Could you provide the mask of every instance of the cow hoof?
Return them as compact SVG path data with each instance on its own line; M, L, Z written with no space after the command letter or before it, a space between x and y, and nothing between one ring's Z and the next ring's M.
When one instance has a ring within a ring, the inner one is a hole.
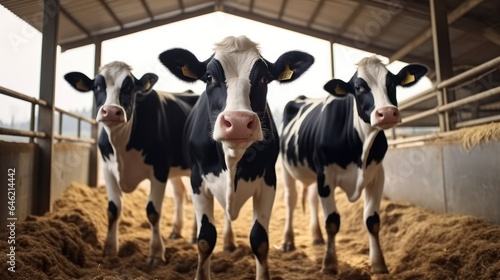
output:
M175 232L172 232L169 237L169 239L173 240L182 238L183 237L179 234Z
M335 275L339 272L338 271L337 267L324 267L321 269L321 273L331 275Z
M372 272L375 274L388 274L389 272L388 270L385 266L375 267L376 266L372 267Z
M233 244L228 245L224 246L223 250L226 252L234 252L236 250L236 246Z
M294 244L292 243L286 243L284 244L283 244L281 249L285 252L291 252L296 250L296 248Z
M323 245L325 244L323 239L317 239L313 240L313 243L312 243L314 246Z
M165 263L165 262L162 258L156 257L149 257L148 260L148 264L149 268L154 268L159 266Z

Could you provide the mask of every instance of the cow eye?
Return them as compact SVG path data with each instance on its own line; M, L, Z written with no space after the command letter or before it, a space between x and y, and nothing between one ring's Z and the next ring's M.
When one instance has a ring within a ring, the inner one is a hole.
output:
M212 75L211 75L207 73L205 76L205 82L207 83L211 83L212 81Z
M366 91L364 87L359 85L356 85L355 87L356 91L361 92L359 93L364 93Z
M260 81L260 84L267 84L268 82L268 78L265 76L263 76Z
M101 86L98 84L94 84L93 86L93 90L96 91L100 91L101 90Z

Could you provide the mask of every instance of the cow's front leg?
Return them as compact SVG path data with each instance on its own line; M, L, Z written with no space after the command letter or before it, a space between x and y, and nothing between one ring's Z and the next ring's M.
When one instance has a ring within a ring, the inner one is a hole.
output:
M108 198L108 207L107 211L108 221L108 229L104 245L103 252L103 257L115 256L118 251L118 229L121 211L122 203L122 192L115 178L107 168L105 163L104 165L103 174L106 183L106 187Z
M270 186L263 184L260 188L260 192L258 191L253 197L253 201L254 223L250 235L250 240L252 251L255 257L256 263L256 280L266 280L270 279L268 263L269 241L268 229L273 205L276 191L274 186Z
M318 205L319 203L318 192L316 184L312 184L308 186L304 184L304 188L307 188L307 199L309 203L310 221L310 227L312 238L313 245L323 245L324 241L321 230L319 221L318 212Z
M148 264L151 266L156 266L164 262L165 262L164 249L165 251L164 242L161 233L161 220L162 204L163 204L166 182L161 182L153 178L151 181L151 185L150 192L146 209L147 217L149 221L151 229L150 250L148 260Z
M324 173L322 171L318 176L317 186L318 184L318 192L322 206L325 219L325 228L327 237L327 241L325 245L325 252L322 267L322 272L329 274L337 274L338 270L338 263L335 244L335 238L340 228L340 216L337 211L334 191L336 187L330 183L325 181Z
M233 252L236 248L235 242L234 239L234 234L232 230L232 225L230 219L227 218L227 215L225 218L224 231L223 230L224 241L224 251L231 252Z
M180 177L176 177L174 178L169 178L173 188L174 211L172 231L169 237L170 239L174 239L181 238L182 236L183 221L184 203L186 192L185 187Z
M293 223L294 212L297 202L297 195L296 182L292 175L288 172L283 163L282 169L284 184L284 199L286 215L285 218L285 223L283 233L283 242L282 247L283 251L288 252L295 250L294 238Z
M363 216L367 230L369 234L369 249L370 261L373 273L388 273L383 254L381 248L379 238L379 231L381 226L379 212L380 214L380 204L382 196L384 180L384 172L382 166L381 166L373 183L366 187L365 192L364 214Z
M198 280L210 280L210 258L216 244L217 234L213 217L214 207L213 195L209 191L202 187L200 188L201 192L194 192L193 197L193 203L195 210L195 215L197 223L198 235L197 241L198 251L198 264L195 279Z

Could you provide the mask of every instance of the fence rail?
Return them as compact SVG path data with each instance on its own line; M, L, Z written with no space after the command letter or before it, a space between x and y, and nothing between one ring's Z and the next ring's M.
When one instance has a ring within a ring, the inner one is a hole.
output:
M93 119L87 118L65 110L56 107L55 110L59 113L58 134L54 134L54 139L61 141L62 140L74 142L94 144L97 141L93 138L81 138L81 123L84 122L88 123L93 126L97 126L97 122ZM30 124L29 130L25 130L10 128L6 128L0 127L0 135L8 135L13 136L28 137L31 144L35 138L42 138L44 139L48 137L47 133L35 130L35 106L41 106L48 107L49 105L46 101L29 96L23 94L4 87L0 86L0 94L2 94L13 98L31 103ZM77 119L78 122L77 127L77 137L68 136L62 135L63 116L65 115Z
M477 81L484 75L496 70L500 69L500 56L448 79L436 84L431 88L411 98L401 102L398 106L401 112L414 106L430 100L434 98L438 99L442 91L446 89L450 90L460 84L468 81L473 82ZM416 113L407 116L402 119L403 124L411 123L421 119L433 116L438 116L438 119L446 119L439 116L465 105L468 105L491 97L500 95L500 86L495 85L481 92L450 102ZM416 135L404 137L399 137L393 132L393 139L389 139L389 145L393 146L424 141L425 140L439 138L448 136L454 133L454 131L444 131L442 127L447 127L440 123L438 132L422 135ZM456 129L471 126L492 122L500 121L500 114L489 116L463 121L457 122L453 125Z

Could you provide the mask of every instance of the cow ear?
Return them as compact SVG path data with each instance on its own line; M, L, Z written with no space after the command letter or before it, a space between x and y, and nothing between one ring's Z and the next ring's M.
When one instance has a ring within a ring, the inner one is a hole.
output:
M187 50L178 48L174 48L176 49L171 49L164 52L159 55L159 59L163 65L167 67L170 72L180 79L187 82L194 82L200 79L205 75L206 69L206 63L198 60L194 54Z
M273 80L276 80L281 83L287 83L295 80L308 70L310 66L314 63L314 57L307 53L299 51L291 51L287 52L280 56L274 64L270 64L272 77Z
M354 91L352 85L343 81L339 79L332 79L324 85L324 89L332 95L338 97L343 97L347 95L349 93L353 93Z
M409 64L399 71L399 72L396 76L398 84L404 87L410 87L417 83L423 76L425 76L428 71L428 69L426 66L418 64Z
M151 73L147 73L143 75L140 80L136 80L136 85L138 88L140 93L145 93L150 91L154 85L158 80L158 76L155 74Z
M69 83L72 87L81 92L87 92L92 90L92 87L95 81L89 78L84 74L80 72L71 72L64 75L65 80Z

